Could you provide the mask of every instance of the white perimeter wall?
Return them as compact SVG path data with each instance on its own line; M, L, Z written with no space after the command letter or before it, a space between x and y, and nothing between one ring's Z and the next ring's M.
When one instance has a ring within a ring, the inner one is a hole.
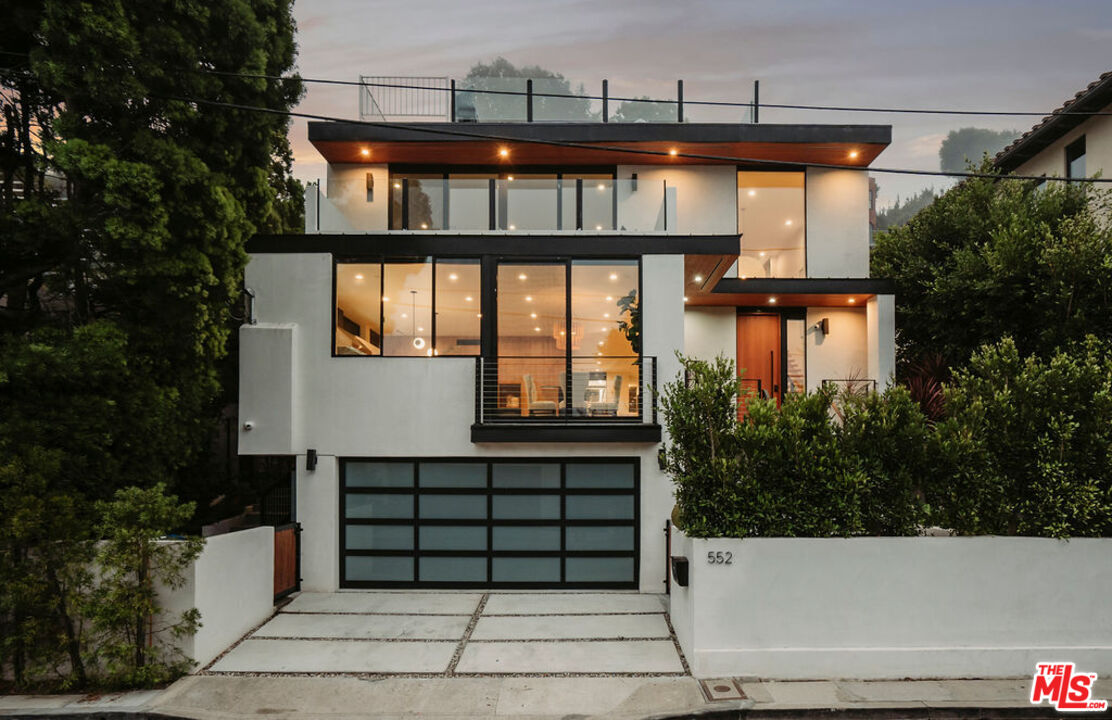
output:
M806 350L806 382L808 390L818 389L824 379L872 378L869 373L866 309L820 308L807 309ZM825 335L815 326L824 318L829 319L829 334Z
M867 173L858 171L817 169L813 168L806 171L807 272L808 278L865 278L869 276L869 201Z
M1015 537L950 537L815 539L784 538L690 540L677 532L672 553L690 558L690 580L687 588L672 587L671 619L694 675L703 677L746 676L788 679L829 678L971 678L1028 676L1038 661L1069 660L1089 672L1112 673L1112 539L1074 539L1069 541ZM708 565L707 551L731 552L731 565Z
M664 539L661 528L673 505L671 480L657 468L657 444L573 443L471 443L469 430L474 420L474 358L331 357L332 260L329 254L255 254L247 267L246 283L256 294L257 325L243 328L243 337L265 334L280 336L272 342L252 341L240 348L240 452L246 454L297 455L297 520L302 523L303 589L328 591L338 587L338 457L630 457L639 459L641 472L641 589L659 593L664 581ZM678 256L646 256L643 261L644 306L643 353L657 358L659 387L679 373L674 351L684 349L683 258ZM305 470L306 448L315 448L319 459L316 471ZM271 397L276 388L291 401ZM243 422L252 422L255 429L244 431Z
M251 629L266 620L273 612L274 531L272 527L259 527L207 538L203 552L186 574L184 586L175 590L160 588L159 597L167 617L176 620L186 610L195 607L201 612L201 626L195 636L182 642L182 650L200 666L206 665Z

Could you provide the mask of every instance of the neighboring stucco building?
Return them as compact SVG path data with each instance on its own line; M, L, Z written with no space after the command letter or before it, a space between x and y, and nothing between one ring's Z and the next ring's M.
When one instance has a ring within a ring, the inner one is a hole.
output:
M890 142L890 126L563 122L452 122L454 115L439 122L309 123L309 138L328 163L326 188L308 187L306 235L254 237L245 281L254 298L253 318L240 330L240 454L297 456L295 518L303 525L302 574L308 591L353 587L491 587L663 589L666 570L664 525L673 507L672 481L658 468L663 434L655 394L680 373L676 352L709 359L720 353L736 360L751 391L779 399L830 382L884 387L894 371L894 299L890 282L869 278L870 193L866 168Z
M1073 115L1064 113L1081 113L1112 112L1112 72L1106 72L999 153L994 160L995 165L1003 171L1022 175L1072 177L1090 177L1099 172L1107 178L1106 168L1112 168L1112 115Z

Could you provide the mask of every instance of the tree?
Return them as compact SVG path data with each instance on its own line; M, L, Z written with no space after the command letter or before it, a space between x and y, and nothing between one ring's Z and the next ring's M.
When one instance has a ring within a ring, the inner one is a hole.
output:
M478 121L526 120L526 79L534 79L533 115L535 120L585 121L595 118L590 111L590 101L585 98L544 97L543 94L583 96L585 92L582 84L573 92L571 84L563 75L534 65L517 67L501 56L487 64L477 63L471 68L463 83L466 88L522 94L461 93L456 105L473 103Z
M1057 349L1091 334L1103 339L1112 338L1112 315L1107 311L1112 297L1112 230L1102 193L1082 184L1049 183L1037 188L1034 183L1014 180L967 179L920 212L906 225L879 234L872 255L872 275L895 279L899 361L902 373L908 364L937 353L949 366L962 366L983 343L993 343L1005 336L1013 337L1021 354L1047 357ZM986 161L979 170L991 174L992 166Z
M622 102L608 120L619 123L643 122L671 123L677 121L677 112L675 103L654 101L647 96L642 96L638 99Z
M943 172L963 172L970 163L979 164L986 154L990 157L994 156L1020 134L1017 130L998 131L982 128L967 127L957 130L951 130L943 142L939 150L940 165Z
M19 518L0 518L3 552L13 552L0 585L0 625L24 628L32 616L57 636L65 631L63 617L43 615L43 607L61 608L70 596L63 582L34 585L34 574L64 578L71 556L55 554L54 548L78 547L88 539L90 524L80 509L124 486L178 481L202 451L224 396L220 381L240 299L247 238L256 232L297 231L301 222L300 186L290 176L286 116L217 107L195 101L212 100L285 110L301 97L301 82L268 81L243 75L283 75L293 67L296 49L290 0L216 0L197 5L157 0L140 3L72 3L61 0L12 0L0 25L0 45L8 53L0 70L0 408L0 496L22 509Z
M884 231L896 226L905 224L918 212L936 200L938 196L932 187L923 190L902 202L897 196L896 205L881 211L877 214L877 231Z

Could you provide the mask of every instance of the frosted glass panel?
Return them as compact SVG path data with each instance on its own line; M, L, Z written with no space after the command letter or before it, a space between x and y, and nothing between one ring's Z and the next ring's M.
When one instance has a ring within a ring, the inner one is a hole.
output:
M346 498L346 518L411 518L413 509L413 496L408 494L361 494L347 493Z
M391 463L353 462L345 464L345 484L350 487L409 487L413 485L413 463Z
M520 488L558 488L560 484L560 466L556 464L494 464L493 469L493 487Z
M419 482L421 487L486 487L487 465L483 463L421 463L419 469L420 477Z
M634 470L631 464L593 463L582 464L576 463L567 465L566 474L566 487L571 488L632 488L634 484Z
M618 496L567 496L566 501L567 519L634 519L634 498L626 495Z
M348 525L345 529L345 545L347 550L409 550L413 548L414 531L412 526L396 525L383 525L379 526L361 525Z
M419 566L420 580L438 582L486 582L486 575L487 563L486 558L445 557L435 557L421 556Z
M633 571L634 562L633 558L566 558L566 582L631 582L635 579Z
M420 528L420 547L422 551L429 550L485 550L487 546L487 528L480 526L425 526Z
M493 549L497 551L520 550L560 550L560 527L501 527L495 526L493 530Z
M412 581L414 561L412 557L375 557L357 556L345 558L345 572L347 581Z
M566 550L573 551L613 550L634 550L634 530L633 526L601 527L585 527L569 526L566 531Z
M560 581L560 558L493 558L493 573L492 582L543 582L552 583Z
M486 518L487 497L478 495L422 495L420 499L420 506L419 513L421 518L432 519L452 518L467 519L479 519Z
M560 519L560 497L553 495L507 495L493 497L493 518L498 519Z

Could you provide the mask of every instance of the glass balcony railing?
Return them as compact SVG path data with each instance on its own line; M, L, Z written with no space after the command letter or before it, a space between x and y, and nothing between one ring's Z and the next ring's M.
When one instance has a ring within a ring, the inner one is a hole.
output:
M665 232L669 230L667 203L669 190L665 181L650 182L595 175L506 176L500 177L471 174L438 176L414 174L392 178L390 188L391 198L390 229L415 231L508 232Z

